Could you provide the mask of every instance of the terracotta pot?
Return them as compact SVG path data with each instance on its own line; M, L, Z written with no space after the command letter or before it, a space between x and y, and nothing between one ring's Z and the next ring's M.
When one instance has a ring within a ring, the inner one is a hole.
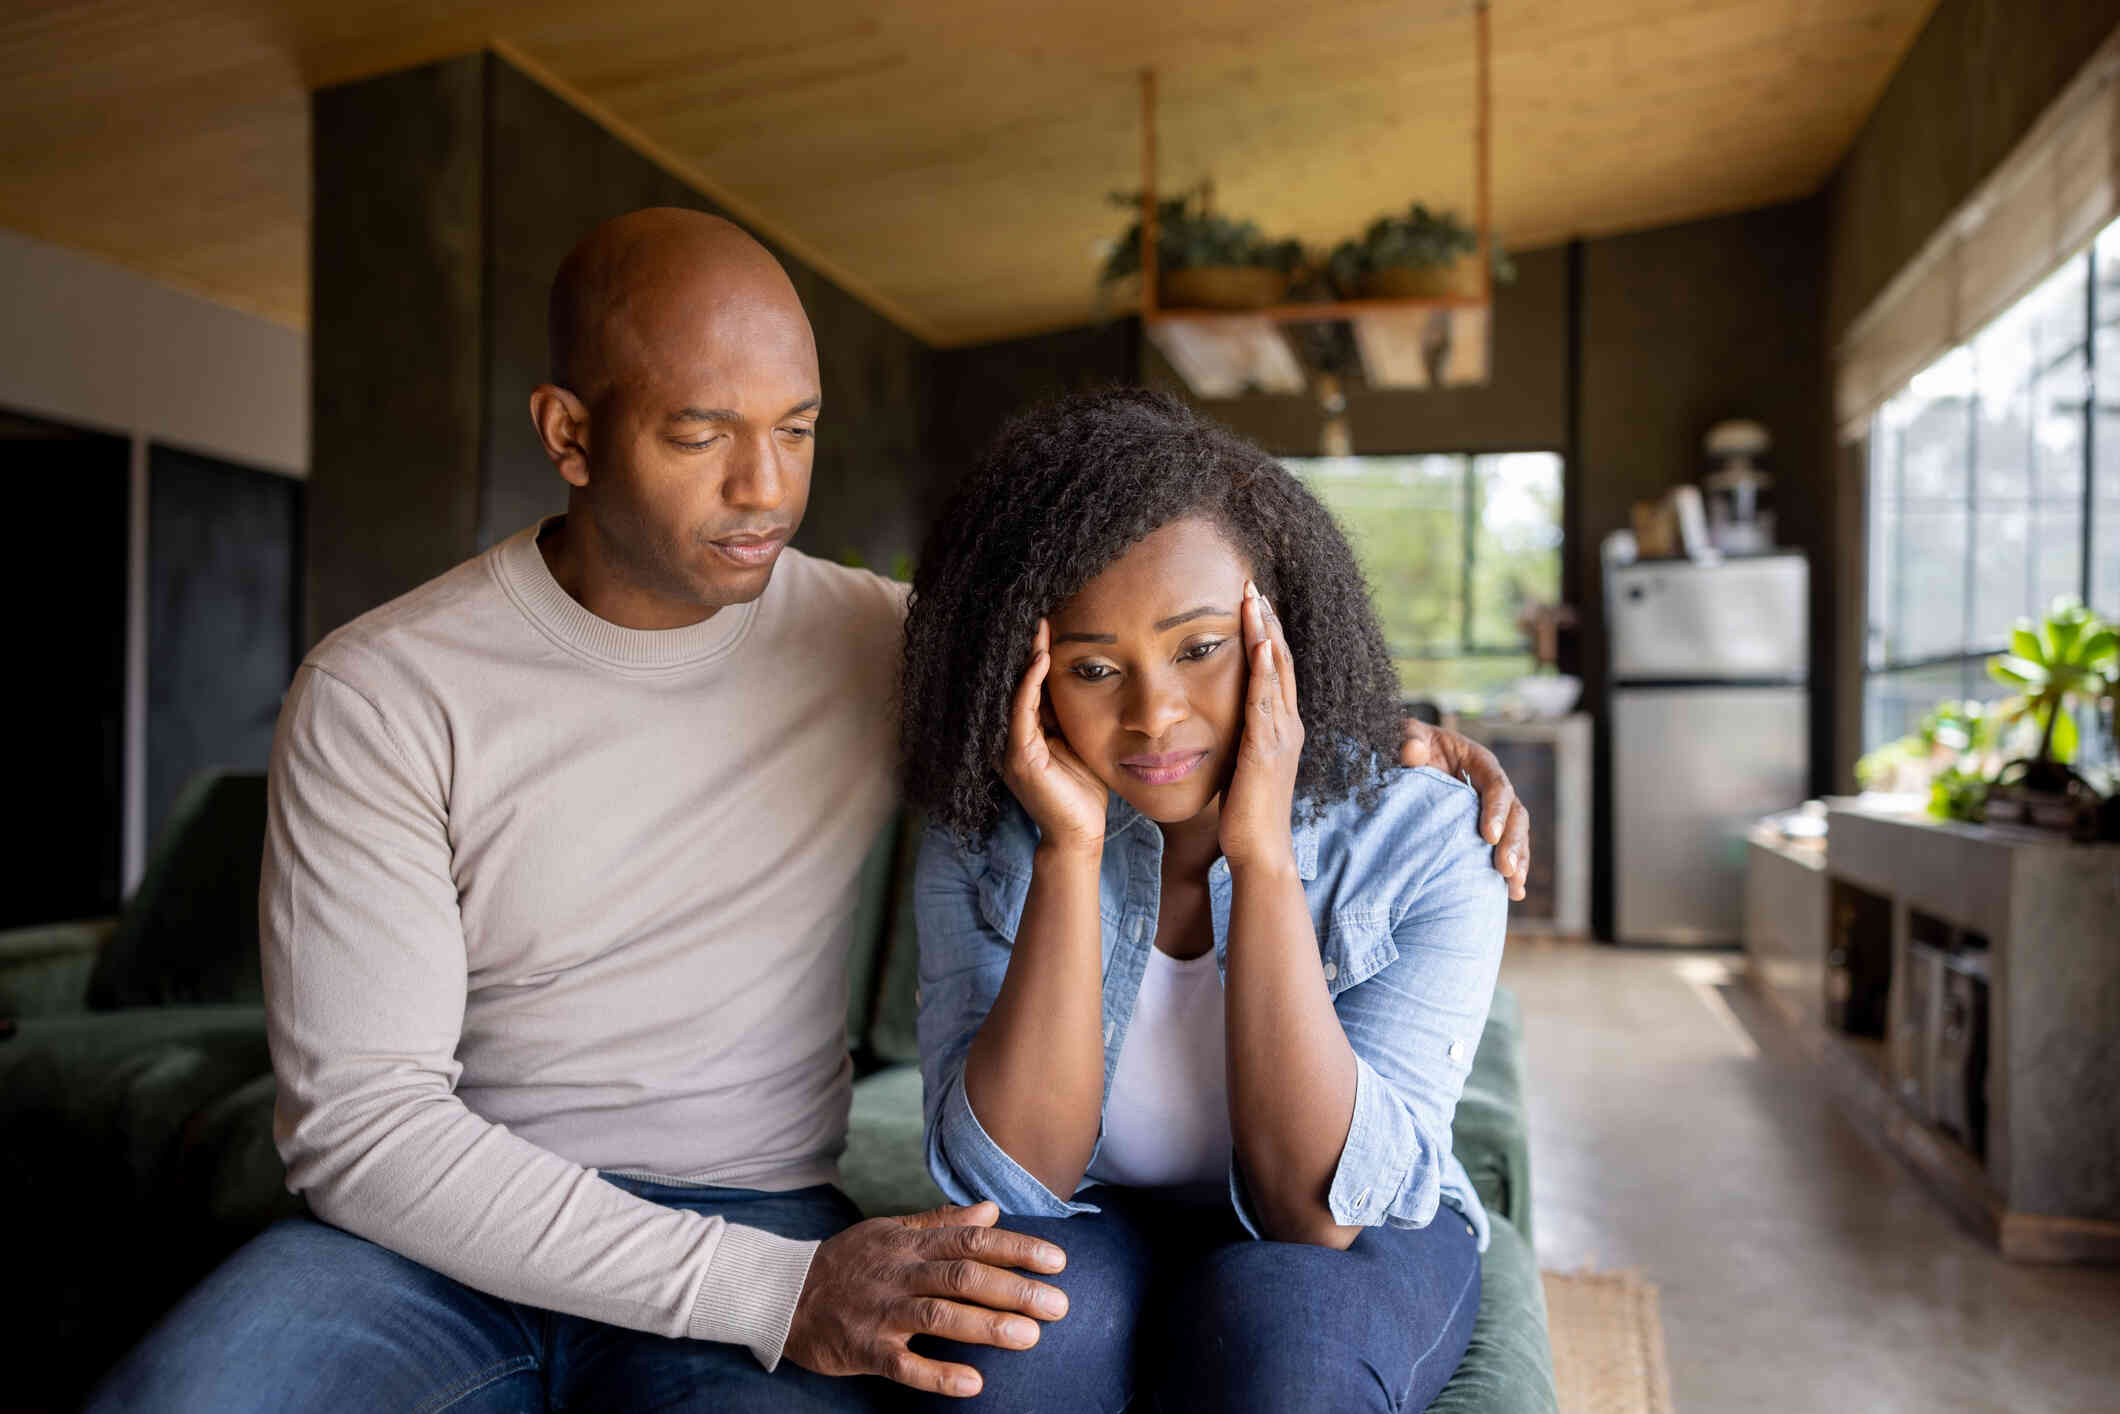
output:
M1477 294L1479 289L1477 257L1463 257L1449 266L1403 267L1374 270L1363 273L1360 292L1366 298L1389 299L1428 299Z
M1211 266L1159 271L1158 303L1164 307L1238 310L1265 308L1284 300L1291 282L1288 273L1264 267Z

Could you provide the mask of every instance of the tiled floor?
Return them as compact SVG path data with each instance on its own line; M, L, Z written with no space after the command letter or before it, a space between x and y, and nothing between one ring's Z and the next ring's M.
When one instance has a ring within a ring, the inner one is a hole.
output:
M1736 954L1676 954L1513 939L1502 976L1524 1003L1529 1071L1534 1205L1542 1266L1635 1268L1659 1286L1678 1414L1822 1411L1901 1414L2020 1411L2120 1414L2120 1270L2007 1264L1963 1232L1899 1163L1877 1148L1834 1109L1781 1032L1741 986L1717 986Z

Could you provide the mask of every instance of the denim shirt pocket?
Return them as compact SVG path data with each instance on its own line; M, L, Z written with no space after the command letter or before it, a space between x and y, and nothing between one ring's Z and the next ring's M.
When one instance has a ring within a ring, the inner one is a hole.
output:
M1372 977L1397 960L1398 951L1386 913L1359 910L1344 910L1333 913L1320 945L1329 992L1335 998L1348 989Z
M996 866L982 874L978 882L978 907L983 920L1005 939L1012 941L1016 936L1030 883L1029 877L1022 877Z

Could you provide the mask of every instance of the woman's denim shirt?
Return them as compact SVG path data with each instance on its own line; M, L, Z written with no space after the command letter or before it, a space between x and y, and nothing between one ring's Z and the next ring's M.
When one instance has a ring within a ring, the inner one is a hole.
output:
M1433 770L1392 768L1369 809L1350 799L1293 825L1294 852L1318 941L1321 975L1358 1064L1351 1126L1328 1194L1331 1216L1342 1225L1426 1226L1445 1202L1462 1214L1486 1248L1488 1219L1452 1146L1452 1118L1487 1018L1506 928L1506 887L1477 831L1477 795L1470 786ZM963 1076L969 1046L999 993L1031 877L1037 828L1013 801L982 849L971 852L930 826L915 874L920 950L918 1019L928 1170L952 1202L992 1199L1008 1214L1055 1217L1097 1211L1095 1204L1057 1196L1008 1156L984 1130L967 1101ZM1157 926L1162 839L1158 826L1115 795L1109 801L1100 877L1106 1096L1126 1035ZM1217 859L1208 876L1214 950L1225 983L1232 883L1226 860ZM1228 1190L1236 1214L1253 1237L1260 1234L1233 1157Z

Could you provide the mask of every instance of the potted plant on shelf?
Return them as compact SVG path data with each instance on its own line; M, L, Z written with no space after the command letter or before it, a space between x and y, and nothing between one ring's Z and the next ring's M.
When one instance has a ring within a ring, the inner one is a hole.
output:
M2071 708L2096 702L2110 692L2109 682L2120 656L2120 634L2073 598L2056 598L2041 624L2021 619L2013 630L2011 651L1989 659L1990 676L2016 691L2001 707L2003 720L2028 720L2040 731L2035 754L2006 763L1988 794L1988 818L2071 829L2080 834L2094 830L2101 803L2096 789L2070 766L2078 744L2078 731Z
M1343 298L1432 298L1477 292L1477 267L1471 259L1479 249L1478 234L1450 212L1434 212L1416 201L1406 213L1381 216L1371 223L1360 239L1340 242L1327 261L1332 282ZM1514 266L1496 244L1491 267L1497 284L1514 280Z
M1164 306L1233 309L1265 308L1284 299L1304 257L1301 245L1293 240L1268 240L1254 222L1233 219L1211 209L1212 185L1204 182L1189 192L1157 202L1158 302ZM1138 217L1117 240L1100 273L1100 284L1108 287L1140 274L1141 229ZM1111 203L1138 211L1142 201L1139 193L1113 193Z

